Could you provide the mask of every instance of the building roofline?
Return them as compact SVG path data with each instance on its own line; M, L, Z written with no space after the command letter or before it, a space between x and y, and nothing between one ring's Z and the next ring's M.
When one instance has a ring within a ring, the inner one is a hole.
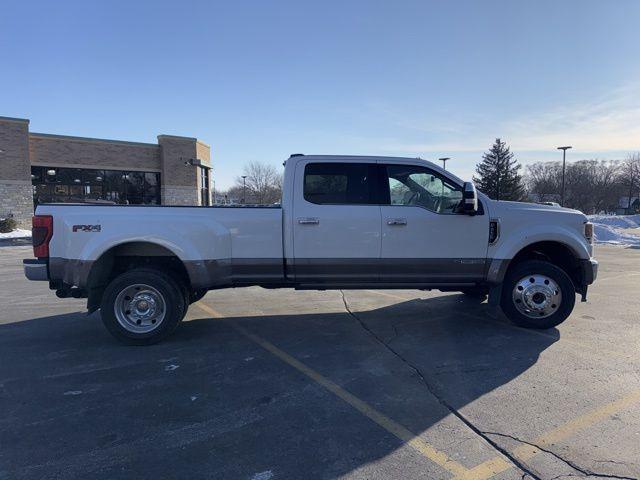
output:
M198 140L197 138L193 137L180 136L176 135L165 134L161 134L157 136L158 139L165 138L172 138L184 140L189 140L197 142Z
M0 121L4 121L20 123L24 123L29 124L30 120L28 119L14 117L0 116Z
M121 140L107 139L88 137L71 136L67 135L51 134L33 132L29 132L30 137L37 137L54 139L58 139L88 143L97 143L95 142L117 144L131 146L136 146L147 147L151 146L155 147L159 147L158 144L152 143L134 142Z

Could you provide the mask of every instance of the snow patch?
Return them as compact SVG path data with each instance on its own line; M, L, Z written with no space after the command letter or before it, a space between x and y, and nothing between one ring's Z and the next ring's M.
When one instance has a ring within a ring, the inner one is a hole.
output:
M621 215L617 216L599 215L591 215L587 217L594 225L595 242L601 244L608 244L626 246L640 246L640 215Z
M17 229L7 233L0 233L0 240L2 239L25 238L30 238L32 234L31 235L31 230L21 229Z
M640 227L640 214L636 215L589 215L588 217L591 222L595 224L599 224L606 225L614 227L623 228L636 228Z

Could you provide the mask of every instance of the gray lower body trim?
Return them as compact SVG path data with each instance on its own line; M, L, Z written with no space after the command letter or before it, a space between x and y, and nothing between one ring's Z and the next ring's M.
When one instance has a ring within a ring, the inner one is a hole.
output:
M465 285L484 282L487 269L490 274L495 270L494 279L504 275L508 261L504 260L424 258L416 259L380 258L348 259L322 258L289 260L286 275L284 261L280 258L245 258L243 259L219 259L184 261L193 289L214 288L238 285L317 285L380 284L426 285L430 286ZM52 257L49 261L50 280L86 289L93 261L87 261Z
M239 259L231 260L225 259L217 260L185 261L184 264L194 289L228 286L239 283L265 284L283 282L284 278L284 266L282 258L275 259ZM95 262L91 261L50 257L49 262L49 278L53 281L58 281L64 284L81 288L86 288L91 270Z
M480 282L484 280L487 261L483 258L400 258L382 259L380 266L380 280L384 282L396 282L457 283Z
M293 264L293 269L295 276L295 283L343 283L354 282L361 283L380 282L384 283L427 284L472 283L484 281L487 264L487 260L483 258L478 259L474 258L455 259L447 258L386 258L382 259L374 258L348 259L332 258L316 258L312 259L294 259Z
M508 259L488 259L488 269L486 275L486 279L487 283L494 284L499 284L503 282L510 260Z
M380 263L380 259L376 258L353 258L349 259L339 258L309 258L305 259L297 259L293 260L293 273L295 282L309 283L340 282L374 282L379 280L378 272Z
M405 283L395 282L388 283L382 282L378 282L364 283L360 282L356 283L342 282L325 282L323 283L296 283L291 286L298 290L320 290L343 289L350 289L354 290L365 289L422 289L426 290L437 289L441 289L441 291L455 291L459 289L476 287L477 282L437 282L433 283L417 282L409 282Z
M49 278L53 281L59 281L65 284L83 288L87 287L87 281L94 261L90 261L73 259L66 259L52 256L49 260Z
M285 277L284 270L284 263L282 258L271 259L267 258L228 259L195 261L185 261L184 264L189 276L193 288L208 288L232 285L238 283L259 284L282 283Z

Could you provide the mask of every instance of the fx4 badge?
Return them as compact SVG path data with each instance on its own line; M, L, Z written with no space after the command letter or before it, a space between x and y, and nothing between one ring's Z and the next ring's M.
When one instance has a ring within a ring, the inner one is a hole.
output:
M74 232L100 232L101 230L101 225L73 225L72 230Z

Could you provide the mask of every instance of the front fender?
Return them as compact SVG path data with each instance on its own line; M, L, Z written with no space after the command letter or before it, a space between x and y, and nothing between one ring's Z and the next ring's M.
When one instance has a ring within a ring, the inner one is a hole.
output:
M522 234L509 234L498 240L495 245L490 246L488 254L490 259L487 275L487 282L497 284L502 282L511 261L521 251L531 245L541 242L557 242L567 247L577 259L589 259L591 254L586 239L573 229L561 225L541 224L528 227Z
M535 243L544 241L561 243L565 245L580 259L589 259L590 255L587 242L583 236L573 229L561 225L543 224L527 227L523 227L520 233L507 235L502 238L494 245L490 247L489 252L490 258L505 259L511 259L520 251L527 246Z

